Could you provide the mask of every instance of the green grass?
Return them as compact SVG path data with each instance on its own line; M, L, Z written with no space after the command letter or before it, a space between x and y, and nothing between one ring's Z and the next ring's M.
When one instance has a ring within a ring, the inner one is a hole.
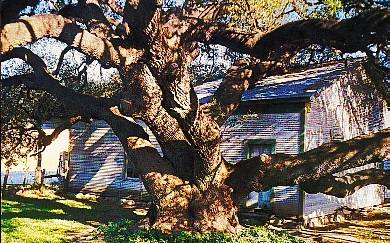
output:
M67 196L59 196L50 190L27 190L22 193L10 192L3 194L1 202L1 242L71 242L86 234L95 235L100 243L103 239L108 242L149 242L168 243L175 242L179 243L222 242L250 243L255 242L285 243L290 242L299 242L296 238L286 233L270 230L264 227L251 227L247 228L237 235L214 233L205 234L186 232L182 232L169 235L156 230L135 230L132 226L141 218L128 210L123 209L119 202L99 202Z
M40 194L34 193L24 193L18 195L14 193L7 193L2 195L1 206L1 242L67 242L72 241L76 235L91 231L99 225L106 223L111 220L116 220L122 218L129 218L136 219L135 215L130 214L128 210L122 209L119 203L100 203L74 198L67 198L58 196L53 193Z
M182 232L171 234L165 234L158 230L153 229L149 230L134 230L133 225L135 221L127 220L118 220L120 221L112 222L99 226L97 233L104 238L107 242L120 243L232 243L258 243L262 242L267 243L297 243L302 241L284 232L275 231L261 226L253 226L244 228L239 234L217 233L204 233Z

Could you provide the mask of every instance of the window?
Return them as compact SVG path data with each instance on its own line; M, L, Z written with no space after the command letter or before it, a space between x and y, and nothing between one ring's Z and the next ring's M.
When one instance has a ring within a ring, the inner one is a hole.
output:
M248 140L245 140L245 144L244 149L246 156L247 159L258 156L262 154L271 154L275 153L275 149L276 139L252 139ZM262 192L258 192L258 208L265 209L270 209L271 207L271 200L273 192L273 189L270 189L270 190Z
M134 165L129 159L130 158L124 157L126 158L125 161L124 166L125 164L124 169L125 167L124 175L125 173L125 178L138 178L139 175L138 174Z
M246 158L250 158L258 156L262 154L273 154L275 151L275 146L276 140L274 139L252 139L250 140L246 140L245 143L245 150Z

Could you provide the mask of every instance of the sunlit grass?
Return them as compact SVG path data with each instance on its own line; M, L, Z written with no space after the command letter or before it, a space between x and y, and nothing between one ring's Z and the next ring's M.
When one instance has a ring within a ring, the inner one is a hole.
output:
M87 209L91 209L93 208L89 205L87 205L84 203L76 201L74 200L65 199L61 200L56 200L56 202L60 203L67 206L74 208Z
M94 201L65 196L58 196L52 191L48 191L27 190L20 193L6 193L2 195L1 204L1 242L71 242L81 235L87 234L99 225L110 220L124 218L122 217L134 218L130 213L117 204L105 204Z
M91 227L75 221L55 219L42 219L20 218L14 218L12 219L7 219L1 220L2 235L2 242L67 242L71 241L73 235L84 232Z
M10 197L1 201L1 210L2 214L1 221L1 234L2 242L65 242L70 241L75 234L79 234L91 228L92 226L79 222L76 220L71 220L69 216L61 206L65 205L71 208L78 208L91 209L91 207L83 203L71 200L59 200L59 199L45 200L26 197L14 196L16 197ZM74 218L83 218L83 215L78 215L76 214ZM57 202L58 208L56 207Z

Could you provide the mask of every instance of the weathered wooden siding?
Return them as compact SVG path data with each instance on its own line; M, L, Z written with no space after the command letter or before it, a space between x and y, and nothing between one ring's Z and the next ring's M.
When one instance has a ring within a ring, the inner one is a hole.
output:
M333 214L338 208L342 207L346 207L355 209L373 206L383 203L384 197L384 186L376 185L377 184L372 184L361 188L351 195L343 198L339 198L321 193L315 194L309 194L305 193L304 201L303 216L305 219L309 219L324 216L329 214Z
M352 65L345 74L331 85L323 90L313 97L306 110L305 133L304 147L306 151L310 150L333 140L338 140L342 141L350 139L359 135L377 131L390 126L390 114L384 101L380 99L378 94L363 71L361 66L357 64Z
M105 121L95 121L91 124L79 123L72 127L71 132L70 150L69 183L69 189L86 192L114 194L117 195L119 194L124 195L136 191L144 191L144 187L138 178L126 178L124 173L125 163L125 156L123 148L118 139Z
M223 129L223 141L221 145L222 154L227 161L231 163L235 163L240 160L244 159L246 155L244 151L245 141L251 139L276 139L275 149L275 153L298 154L300 150L301 113L275 113L273 114L250 114L242 115L240 114L231 116Z
M362 67L357 63L350 66L345 75L337 80L313 97L311 101L306 107L305 135L304 150L307 151L330 141L344 141L363 134L377 131L390 126L389 112L384 101L380 99L377 93L362 70ZM383 186L377 185L370 185L359 190L352 195L345 198L338 198L322 194L306 194L304 201L303 214L305 218L312 218L333 213L338 207L345 206L352 208L360 208L379 204L383 202L384 198L384 190ZM365 168L365 167L351 169L348 173L352 173Z
M275 139L275 153L296 154L300 153L300 134L302 130L301 113L276 113L262 114L259 113L255 114L237 114L230 117L223 129L223 141L221 145L222 154L227 161L231 163L235 163L242 159L246 158L245 149L245 141L252 139ZM272 198L270 203L273 211L279 216L285 216L300 215L302 211L302 200L300 190L298 186L279 186L273 188Z

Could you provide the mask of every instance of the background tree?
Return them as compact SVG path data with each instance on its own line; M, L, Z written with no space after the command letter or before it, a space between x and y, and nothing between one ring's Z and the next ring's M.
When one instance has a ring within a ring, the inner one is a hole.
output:
M149 223L163 230L235 231L240 227L236 213L239 200L253 190L263 190L278 185L299 184L308 192L325 192L339 196L348 195L358 188L371 183L387 184L388 172L375 169L357 173L353 179L331 176L335 172L364 164L389 158L389 130L339 143L331 143L297 156L275 155L238 162L234 165L228 164L221 154L221 127L238 107L242 94L258 80L270 75L287 72L296 56L307 50L314 49L320 53L336 50L340 53L364 52L368 56L366 65L385 100L389 102L388 86L383 81L385 69L381 66L388 50L389 13L380 3L374 10L364 11L351 7L358 15L338 11L339 1L312 2L284 1L224 1L186 1L179 7L156 0L125 1L124 6L120 2L108 0L84 0L73 4L65 1L59 3L49 2L23 1L15 8L7 7L11 1L3 1L2 11L12 12L2 18L1 43L1 58L4 63L21 60L30 67L32 71L18 70L16 65L10 65L10 69L17 72L2 76L2 92L32 110L45 111L26 102L32 102L28 95L30 89L42 93L38 99L51 95L62 108L39 119L37 130L44 119L59 117L65 121L52 135L38 137L38 143L44 145L60 131L80 120L101 119L108 123L120 140L129 158L134 164L154 202L154 219ZM221 85L208 103L200 105L193 87L190 64L198 57L200 45L218 44L238 53L224 76ZM64 58L71 49L84 54L85 66L98 62L102 69L115 68L118 72L101 79L110 81L102 84L98 79L90 83L76 57ZM58 59L56 68L51 68L46 58L48 50L35 51L28 44L38 42L45 38L55 39L66 45ZM142 119L153 132L162 149L164 156L160 156L141 127L128 117ZM308 14L328 9L333 17L310 19ZM63 71L65 64L77 67L78 73L70 78ZM29 129L29 114L20 124L25 129ZM10 106L5 112L11 117L17 112ZM10 118L3 122L13 124L14 120ZM22 99L18 92L25 94L28 99ZM249 9L249 17L242 15ZM25 13L32 16L18 18ZM342 20L335 19L340 13Z

